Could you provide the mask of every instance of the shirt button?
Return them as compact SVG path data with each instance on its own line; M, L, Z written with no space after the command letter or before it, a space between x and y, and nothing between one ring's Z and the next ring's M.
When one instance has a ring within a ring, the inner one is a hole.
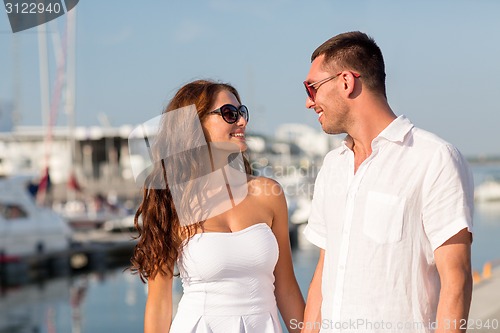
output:
M342 272L343 271L345 267L344 265L340 265L339 268Z

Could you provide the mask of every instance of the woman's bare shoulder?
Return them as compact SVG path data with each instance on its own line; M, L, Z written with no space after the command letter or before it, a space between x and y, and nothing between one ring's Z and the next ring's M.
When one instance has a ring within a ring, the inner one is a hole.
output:
M261 176L251 176L249 180L249 194L258 196L267 197L279 197L284 196L283 189L281 185L277 181L270 178L265 177Z

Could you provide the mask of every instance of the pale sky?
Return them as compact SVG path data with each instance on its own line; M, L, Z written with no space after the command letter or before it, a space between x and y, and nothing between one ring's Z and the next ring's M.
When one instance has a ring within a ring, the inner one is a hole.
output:
M81 0L77 7L77 77L76 104L77 126L99 125L99 114L106 114L111 125L138 124L158 115L176 90L186 82L199 78L210 78L229 82L237 88L250 111L249 131L270 134L282 123L303 123L320 130L316 115L305 107L306 96L302 83L308 73L312 51L328 38L345 31L360 30L374 37L385 57L389 103L397 115L404 114L420 127L433 132L455 145L467 156L487 154L500 155L500 107L494 100L500 93L500 19L500 0L466 0L417 1L381 0L343 1L240 0L176 1L99 1ZM41 125L37 27L13 35L5 12L0 14L0 102L12 101L18 86L20 98L20 125ZM48 29L64 28L66 16L61 16ZM56 123L62 127L68 123L62 109ZM50 71L53 83L57 68L52 64Z

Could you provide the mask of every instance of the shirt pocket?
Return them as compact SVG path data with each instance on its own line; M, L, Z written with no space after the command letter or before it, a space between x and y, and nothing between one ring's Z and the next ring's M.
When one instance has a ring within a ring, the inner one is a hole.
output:
M372 191L369 191L367 197L363 225L363 233L376 242L382 244L400 242L402 235L403 224L404 218L404 212L406 199L395 195Z

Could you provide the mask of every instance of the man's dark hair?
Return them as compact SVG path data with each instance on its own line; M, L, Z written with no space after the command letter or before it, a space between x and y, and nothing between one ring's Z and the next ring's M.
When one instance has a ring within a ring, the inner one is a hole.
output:
M386 96L385 79L385 67L382 52L375 42L374 39L364 33L357 31L352 32L348 32L337 35L331 38L325 42L314 51L311 57L311 62L319 56L324 55L324 68L332 72L342 70L350 70L361 75L364 84L370 91L380 93Z

